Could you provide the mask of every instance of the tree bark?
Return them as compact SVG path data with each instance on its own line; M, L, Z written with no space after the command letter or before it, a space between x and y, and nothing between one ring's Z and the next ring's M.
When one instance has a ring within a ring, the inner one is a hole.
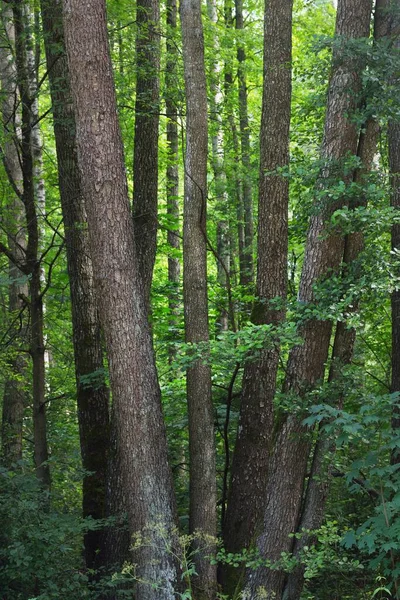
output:
M186 142L184 208L183 271L185 334L187 343L207 345L209 340L207 286L206 227L207 189L207 100L204 61L204 47L200 0L183 0L180 5L183 45L184 72L186 95ZM198 552L193 556L197 575L194 581L197 598L211 600L216 596L216 569L207 557L213 550L216 533L216 482L215 459L214 416L211 394L211 370L208 361L208 352L204 349L205 358L195 359L187 371L187 391L189 431L190 477L190 506L189 523L190 533L195 535L194 545Z
M27 228L26 271L29 275L30 333L30 352L32 360L33 380L33 418L34 440L34 457L37 476L45 488L50 488L50 469L47 463L48 459L46 412L45 395L45 356L43 306L43 295L41 291L41 262L39 254L39 224L35 194L34 179L34 164L32 142L33 113L32 108L34 98L31 94L28 57L29 43L29 38L26 26L25 8L23 4L15 1L12 5L16 44L16 72L21 102L21 160L23 176L23 189L22 198L25 210Z
M237 73L238 77L238 98L241 153L242 179L243 177L242 192L244 231L244 242L242 263L243 267L240 273L240 284L244 286L252 286L254 278L253 251L254 238L253 223L253 205L251 175L250 125L248 115L247 88L246 65L246 52L243 44L239 41L237 51L238 69ZM236 30L240 32L244 30L243 5L243 0L235 0L235 22Z
M173 252L168 255L169 309L170 313L169 326L173 333L173 340L176 340L176 333L178 329L180 268L180 262L176 255L176 251L180 250L179 225L179 205L178 201L179 191L179 165L178 111L176 102L177 68L178 53L173 37L177 30L177 18L178 12L176 0L167 0L167 38L166 49L167 53L166 68L166 99L167 133L167 144L168 160L166 176L167 210L169 227L167 237L167 241ZM176 353L173 346L169 347L169 363L174 360Z
M82 462L85 473L83 480L83 516L98 519L104 518L107 462L107 454L109 442L108 390L105 383L101 334L93 281L93 271L88 238L86 213L82 194L75 137L76 132L63 30L61 0L41 0L41 9L53 112L53 122L57 153L60 196L64 222L64 228L71 297L73 337L78 414ZM99 529L87 533L84 538L86 566L90 569L95 569L104 562L103 531Z
M334 202L322 193L329 184L329 178L340 169L341 177L345 183L350 183L341 163L348 157L356 155L358 140L358 127L349 117L359 105L361 86L362 61L358 57L352 58L345 50L345 41L351 38L365 38L369 36L369 31L372 6L370 0L341 0L338 4L336 27L336 36L340 36L341 42L334 50L332 71L329 85L324 137L321 150L321 157L326 165L321 173L318 189L320 198L315 199L315 213L311 216L299 293L299 302L305 305L315 303L314 284L338 270L343 256L344 244L343 237L328 230L331 214L346 202L344 198ZM302 422L302 414L285 414L282 410L277 422L277 433L268 473L263 530L256 544L262 555L273 562L279 560L282 552L292 551L293 541L289 536L297 527L303 494L304 479L310 448L309 434ZM332 322L313 318L305 322L301 329L303 343L291 351L286 374L284 394L302 397L323 377L332 329ZM261 587L277 600L281 599L286 574L280 569L273 570L261 567L248 575L247 590L255 596Z
M160 41L159 20L160 22L159 0L138 0L136 20L137 25L136 44L136 91L135 114L134 156L133 169L134 186L133 203L133 216L136 250L139 262L139 269L147 305L150 306L150 294L157 242L157 227L158 223L157 212L158 190L158 136L160 101L159 95Z
M0 74L3 99L1 109L4 134L3 162L11 184L20 195L10 193L12 198L7 207L6 228L8 232L8 247L19 263L25 263L26 236L24 208L20 198L23 178L19 157L18 145L20 141L20 127L18 110L19 93L16 83L16 69L13 54L15 39L11 7L5 5L2 9L3 40L0 50ZM10 467L22 458L23 414L26 400L23 381L27 366L27 359L21 346L28 343L26 319L23 314L25 305L23 298L28 296L28 285L23 272L9 260L9 304L10 322L17 318L18 325L12 327L10 332L14 340L11 347L14 355L10 362L11 377L5 381L2 414L2 456L5 466Z
M315 536L310 532L318 529L322 526L325 515L325 508L331 481L331 469L332 461L335 451L335 443L320 432L313 453L312 467L308 480L298 531L302 534L300 538L296 538L293 550L293 555L299 558L303 549L315 543ZM342 380L343 368L352 362L356 335L355 329L348 326L346 321L337 322L333 347L331 364L328 382L336 385L337 407L341 409L345 396L345 391ZM363 166L355 172L354 181L361 185L365 184L372 167L373 159L376 153L379 130L379 123L372 118L366 122L365 131L361 132L358 153ZM356 261L364 247L364 238L361 230L346 235L342 269L344 276L351 268L355 278L360 274ZM303 588L305 567L300 563L288 576L283 596L284 600L299 600ZM353 210L367 204L365 195L361 194L350 206ZM354 313L358 310L359 300L355 299L350 310Z
M260 164L258 240L257 298L252 317L253 323L278 325L284 320L287 283L288 203L288 179L277 171L289 167L289 139L291 92L292 1L273 0L265 4L264 88L260 143ZM224 533L225 548L230 552L238 552L251 544L257 524L261 520L267 473L267 466L273 426L273 405L279 356L279 341L273 347L262 350L260 358L251 360L245 365L238 431L232 466L232 477ZM231 593L233 587L226 581ZM232 578L235 587L235 576L233 571Z
M217 214L225 216L218 219L216 231L217 248L217 279L221 292L221 297L218 301L216 326L218 331L227 331L229 327L229 312L227 287L230 274L230 250L229 227L229 204L226 177L223 154L224 138L221 113L222 113L221 94L219 90L220 70L217 60L213 60L212 67L209 103L212 127L211 144L212 153L211 158L211 163L214 175L214 184ZM212 33L212 46L217 56L219 44L216 29L218 19L217 8L215 0L207 0L207 9L208 17L213 26Z
M108 354L117 446L120 452L122 480L126 494L129 529L133 539L132 559L137 564L135 594L136 600L173 600L178 578L174 528L176 523L172 479L167 459L167 446L151 337L147 319L144 291L141 285L130 211L122 142L118 120L112 68L107 37L105 0L89 0L83 4L78 0L64 0L64 28L77 130L78 159L89 229L89 235L95 283Z
M391 205L397 212L400 208L400 123L394 119L390 119L388 125L388 144L389 166L391 185ZM391 365L392 369L391 378L391 393L400 393L400 290L396 289L392 292L391 299L392 339L392 348ZM390 33L394 40L394 45L398 53L400 46L399 38L400 28L400 18L397 3L386 0L386 2L393 10L392 14L388 13L388 17ZM400 224L393 223L391 233L391 243L392 249L397 259L397 254L400 248ZM392 421L392 427L394 431L400 429L400 408L398 404L393 410ZM391 462L397 465L400 461L400 453L398 449L392 453ZM396 83L400 80L397 76Z

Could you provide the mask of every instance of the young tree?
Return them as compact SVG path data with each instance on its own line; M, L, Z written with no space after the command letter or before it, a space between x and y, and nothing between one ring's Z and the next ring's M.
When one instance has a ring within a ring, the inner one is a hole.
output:
M159 126L160 94L159 74L160 66L160 19L159 0L138 0L136 9L137 13L136 21L137 25L136 44L136 91L135 114L134 156L133 169L134 188L133 201L133 216L137 255L139 262L139 267L147 305L150 300L150 292L157 244L158 210L158 130Z
M41 272L43 257L40 253L40 225L38 213L37 199L35 194L33 140L32 133L35 125L32 108L37 90L33 89L30 69L29 56L31 40L27 26L26 7L23 2L12 3L13 22L15 34L15 49L16 81L19 89L21 108L21 137L19 161L22 169L22 190L20 194L16 183L11 180L10 171L8 174L14 189L24 206L27 236L26 249L19 245L19 251L23 251L24 260L22 264L10 248L2 245L1 250L29 280L29 297L23 300L29 305L30 325L30 353L32 361L32 377L34 456L37 476L45 488L50 488L50 471L48 463L47 429L45 391L45 353L43 299L46 288L42 289Z
M10 362L11 376L5 381L2 410L2 458L8 467L22 458L23 413L26 402L26 395L24 390L27 366L27 360L21 346L28 343L26 318L24 317L25 307L23 297L28 298L28 285L23 273L18 267L18 263L23 264L25 259L26 241L24 206L21 200L22 192L22 173L19 157L18 145L20 141L18 137L19 115L17 110L19 95L16 83L16 69L13 54L15 39L11 8L6 4L2 10L3 39L0 50L0 72L2 96L2 113L3 137L2 160L10 182L16 193L10 194L12 198L6 209L5 227L7 231L7 244L12 254L17 260L17 265L9 259L9 305L10 323L14 323L10 330L11 336L14 340L11 346L13 356Z
M177 30L177 20L178 12L176 0L168 0L166 8L167 36L166 44L165 97L167 124L167 143L168 161L166 175L167 212L169 219L169 226L167 240L170 247L176 251L180 249L179 224L179 204L178 200L179 190L179 149L178 126L178 110L176 97L178 49L175 42L174 36ZM170 318L169 324L172 330L176 331L178 327L178 318L180 270L180 260L171 252L168 257L169 302ZM175 355L175 350L170 346L169 357L171 363Z
M178 566L173 548L175 521L175 508L171 474L168 466L166 440L150 331L147 321L145 297L140 283L138 263L129 204L122 143L118 120L113 75L107 36L105 0L90 0L83 4L78 0L64 0L64 27L77 129L77 144L83 194L87 212L90 244L97 295L108 355L116 436L121 458L122 479L126 494L130 535L139 536L133 546L133 561L138 564L135 597L139 600L173 600L177 586Z
M248 286L253 284L254 276L253 253L254 238L253 223L253 198L250 169L251 165L250 158L251 154L250 149L250 126L248 114L248 99L246 65L246 51L243 42L239 41L237 45L237 52L238 68L237 72L238 82L238 98L240 137L242 174L242 211L244 231L244 242L240 264L240 283L244 286ZM243 0L235 0L235 26L239 34L244 31Z
M208 140L206 83L204 63L204 47L200 0L182 0L180 6L186 98L186 139L183 244L183 273L185 332L186 343L207 345L209 338L207 284L206 228L207 194L207 144ZM214 416L211 394L211 369L206 355L193 361L187 371L187 393L189 428L190 480L190 532L195 535L194 544L198 549L209 544L212 550L216 533L216 483L215 460ZM206 550L195 553L194 559L197 575L195 581L198 597L210 600L215 597L216 569L206 556L211 552ZM202 536L209 536L211 543L203 540Z
M388 125L388 145L389 165L392 191L391 198L391 205L395 210L399 210L400 206L400 122L394 118L390 118ZM400 392L400 290L396 289L392 292L391 299L392 339L391 370L391 393ZM395 50L400 51L399 37L400 31L400 19L399 8L396 3L386 0L386 4L388 4L387 17L390 34L393 38ZM391 241L392 251L397 259L400 246L400 224L394 223L392 227L391 236ZM400 410L397 406L393 413L392 422L392 426L394 430L400 429ZM400 462L399 450L392 455L392 462L396 464ZM394 83L399 83L397 79Z

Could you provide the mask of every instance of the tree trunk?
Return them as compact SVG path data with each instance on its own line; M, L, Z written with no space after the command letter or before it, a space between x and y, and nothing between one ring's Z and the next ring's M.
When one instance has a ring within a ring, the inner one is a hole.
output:
M220 70L218 60L213 60L212 67L209 104L213 129L211 137L211 147L212 151L211 162L214 175L214 185L216 201L216 209L218 214L225 215L225 218L218 218L216 234L217 246L217 279L221 292L221 297L218 302L217 315L217 331L227 331L229 327L229 312L227 287L230 274L230 255L229 222L227 217L229 213L229 208L224 160L223 155L224 139L221 114L222 113L221 94L219 90ZM213 25L212 36L212 45L216 56L219 45L215 28L218 20L216 0L207 0L207 11L209 19Z
M341 169L341 177L345 183L350 183L341 163L349 156L353 156L357 153L358 135L357 127L350 117L359 104L361 87L362 61L358 57L353 58L346 53L345 41L350 38L368 37L371 17L371 2L364 0L341 0L338 4L336 27L336 35L341 37L342 43L335 48L333 56L333 66L329 86L324 138L320 154L326 165L320 174L319 193L315 206L318 211L311 216L299 293L299 302L305 305L315 303L314 284L338 270L343 256L344 240L340 235L328 231L331 214L346 202L344 197L333 203L323 191L334 171ZM306 427L302 424L303 416L294 414L289 415L282 412L279 416L273 453L269 464L263 531L256 544L262 555L273 562L279 559L282 552L292 551L293 541L289 535L296 530L302 501L304 480L310 448L309 434ZM290 354L283 393L303 397L323 377L332 329L332 322L314 319L305 322L301 329L303 344L295 347ZM248 576L247 588L254 595L260 587L278 600L282 597L285 573L278 569L259 568Z
M39 479L46 488L50 488L50 470L47 463L48 457L46 426L44 342L43 303L43 297L41 291L39 244L39 225L35 195L34 182L34 164L32 146L32 129L33 121L32 104L34 100L31 94L28 59L29 36L27 35L25 13L23 3L12 3L16 42L16 67L17 81L21 98L21 160L23 176L23 192L22 196L25 209L27 229L26 268L30 276L29 283L30 322L31 331L30 348L33 371L33 417L34 439L34 456L37 475Z
M300 538L296 538L293 551L294 556L299 557L305 546L311 547L316 537L308 532L317 530L322 526L325 513L325 507L331 480L331 467L335 449L335 443L320 432L313 454L312 466L308 481L298 532L302 534ZM334 383L336 387L334 391L337 395L337 407L341 408L345 395L342 379L343 368L351 363L353 356L356 334L355 329L348 327L347 321L341 321L337 323L332 354L332 360L328 379L328 383ZM379 125L375 119L369 119L365 127L365 132L361 133L358 153L363 167L357 170L353 180L361 185L365 183L370 172L376 151L379 129ZM359 231L350 233L346 236L342 269L345 275L351 268L355 278L360 274L356 267L356 262L364 246L363 233ZM300 563L288 576L283 596L284 600L300 600L304 582L305 566ZM353 209L366 205L366 198L362 193L360 198L349 206ZM350 311L354 312L358 310L358 301L356 298Z
M136 90L133 178L134 182L133 207L133 216L136 250L139 262L139 269L147 305L149 306L151 285L156 252L157 239L158 158L159 95L159 79L160 59L159 0L138 0L136 20L137 25L136 48Z
M64 39L61 1L41 0L45 47L51 94L58 165L60 196L64 222L68 270L70 279L73 337L78 413L82 462L85 473L83 481L83 516L98 519L105 517L105 501L107 456L109 441L108 392L105 382L100 324L95 297L85 209L81 188L75 139L76 131ZM85 554L86 564L89 569L95 569L104 562L103 531L98 530L88 532L85 537Z
M178 578L174 528L176 523L172 479L167 460L167 446L151 337L147 319L144 291L141 285L130 211L122 142L118 120L112 68L107 37L105 0L64 0L64 29L77 129L78 158L87 217L95 283L108 354L117 446L120 452L122 480L126 496L129 527L133 540L132 559L137 565L135 595L136 600L173 600Z
M242 200L243 204L244 237L243 258L242 262L243 266L240 273L240 284L244 286L252 286L254 277L253 252L253 240L254 236L253 225L253 205L251 175L250 124L249 126L247 95L246 60L246 53L243 44L239 42L237 50L238 68L238 96L240 136L241 150L241 160L243 184ZM235 0L235 9L236 17L235 22L237 31L241 32L244 28L243 9L243 0Z
M6 5L2 9L3 40L0 50L0 75L3 98L1 110L4 135L3 161L11 186L16 189L17 194L10 193L11 199L7 207L5 228L8 232L8 247L19 263L23 263L25 259L26 238L24 208L20 197L22 190L22 174L19 158L18 145L20 141L19 130L20 124L17 110L19 94L16 84L16 70L13 55L15 39L11 8ZM23 379L26 372L27 360L22 350L22 345L28 343L26 321L23 315L25 304L23 298L28 296L28 285L21 270L9 260L9 304L10 322L17 318L18 326L12 326L10 334L13 338L12 349L13 356L10 362L11 377L5 381L2 414L2 457L6 466L10 467L22 458L23 413L26 402ZM16 317L21 314L21 321Z
M170 313L169 320L169 327L173 333L173 340L175 341L178 328L179 304L180 262L175 253L180 249L179 228L179 205L178 201L179 189L179 165L178 112L176 102L177 68L178 52L173 38L177 30L177 0L167 0L167 38L166 49L167 53L166 72L166 105L167 127L167 142L168 160L166 176L167 210L169 227L167 237L167 241L173 252L168 255L169 309ZM172 362L176 354L174 347L170 345L169 352L169 361Z
M253 312L253 323L278 325L284 320L287 278L288 179L277 172L278 168L287 168L289 163L289 137L291 94L291 69L292 1L273 0L265 5L264 89L260 144L259 221L258 240L257 299ZM262 350L260 359L250 360L245 366L238 432L232 466L232 477L224 533L225 548L230 552L237 552L248 547L253 538L256 526L261 519L266 481L268 460L273 424L273 405L279 356L279 341L276 346ZM232 593L233 585L227 585Z
M187 343L207 345L209 339L208 320L206 234L207 182L207 100L204 61L204 47L200 0L183 0L180 5L183 45L184 72L186 95L186 135L183 264L185 334ZM189 523L190 533L195 535L194 545L199 551L193 556L197 575L195 579L196 598L211 600L215 599L216 569L207 557L213 551L214 541L209 542L203 536L216 537L216 483L215 460L214 415L211 394L211 371L208 361L208 351L204 349L205 358L194 360L187 372L187 392L189 427L190 477L190 506Z
M391 205L397 212L400 208L400 122L390 118L388 126L388 143L389 165L391 184ZM400 290L396 289L392 292L391 301L392 335L392 350L391 365L392 369L391 380L391 393L400 393ZM394 46L398 52L400 45L399 37L400 27L400 18L398 12L398 6L393 2L386 0L386 3L392 6L393 14L389 14L389 25L390 33L394 38ZM395 222L392 226L391 237L392 252L398 253L400 246L400 224ZM392 421L392 427L395 432L400 428L400 408L398 403L393 410ZM391 460L394 465L400 463L400 453L398 448L392 454ZM397 266L397 275L400 269ZM397 77L396 83L398 84L399 78ZM397 260L399 255L395 254Z

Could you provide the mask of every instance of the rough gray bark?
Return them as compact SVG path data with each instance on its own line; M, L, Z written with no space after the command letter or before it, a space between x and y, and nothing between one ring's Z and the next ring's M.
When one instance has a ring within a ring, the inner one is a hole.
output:
M179 205L178 201L179 189L179 165L178 112L176 101L177 69L178 52L173 37L177 29L177 16L178 12L176 0L167 0L167 36L166 49L167 53L166 68L166 92L167 142L168 160L166 176L167 208L167 214L173 226L168 230L167 239L169 246L176 252L180 247L179 226ZM172 252L168 257L169 306L170 313L169 326L173 332L178 330L179 302L180 261ZM172 346L169 350L169 358L170 362L175 358L175 351ZM175 332L173 340L176 339Z
M180 6L183 46L184 71L186 95L186 143L185 166L183 261L184 308L186 343L207 345L209 339L208 320L206 234L207 176L207 100L204 61L204 47L200 0L182 0ZM190 476L190 505L189 524L190 532L196 536L194 547L205 549L195 554L194 561L198 576L194 580L196 597L211 600L215 597L216 569L206 557L212 552L214 543L206 540L204 536L216 537L216 483L215 458L214 418L211 394L211 370L206 357L194 361L187 371L187 391L189 430Z
M289 163L289 139L291 91L292 0L266 2L265 18L264 77L263 107L260 140L260 164L258 238L257 300L252 317L254 323L279 325L284 318L287 278L288 179L275 171L280 168L287 168ZM260 358L249 360L245 367L237 438L233 457L232 474L224 532L224 545L229 552L237 552L249 546L253 538L257 524L261 521L273 422L273 404L279 355L279 341L276 346L262 350ZM232 593L232 586L227 582L228 588ZM271 303L275 298L279 304Z
M105 499L107 460L109 441L108 392L105 384L101 332L94 288L92 262L90 256L86 214L82 194L75 139L76 132L63 30L61 0L41 0L41 8L47 64L53 110L53 121L57 153L60 196L64 222L64 230L70 286L78 413L82 462L85 473L83 481L83 516L98 519L105 517ZM84 539L86 566L90 569L94 569L104 562L103 531L89 531Z
M64 28L77 130L78 159L88 223L95 284L108 355L115 425L116 441L120 455L123 486L126 494L129 529L133 539L132 560L137 564L135 594L136 600L173 600L178 579L178 568L174 546L175 508L171 475L167 459L167 446L151 337L147 319L144 292L141 285L130 211L122 142L118 120L112 67L107 39L106 10L104 0L64 0Z
M133 200L133 216L136 250L139 262L139 268L147 306L150 301L150 294L157 242L158 159L158 137L159 115L159 75L160 63L159 0L138 0L136 19L137 28L136 41L136 91L135 114L134 156L133 167L134 189Z
M4 143L2 150L2 160L11 184L19 194L10 193L11 199L3 217L3 224L8 232L8 247L19 263L23 263L25 259L26 237L24 207L20 197L22 190L22 172L19 160L18 146L20 139L18 107L19 95L16 82L16 71L13 53L15 39L11 8L6 5L2 8L2 25L4 29L0 51L0 73L2 96L2 103L1 107ZM16 320L16 325L12 327L10 333L13 338L12 349L13 357L10 362L11 378L5 381L4 388L2 415L2 457L5 465L9 467L22 459L22 448L23 414L26 402L23 379L27 366L27 358L21 347L24 343L28 345L26 320L23 313L25 306L23 298L28 296L28 285L21 270L13 262L9 261L9 305L10 321ZM21 314L21 321L17 316Z
M357 154L358 128L349 117L359 104L361 87L362 61L343 52L346 40L352 38L369 37L369 32L372 4L369 0L342 0L338 3L336 34L342 41L334 50L332 71L329 85L324 137L321 150L321 157L327 165L321 172L319 184L320 198L315 201L316 212L311 216L298 300L304 305L315 302L314 285L330 273L337 272L343 256L344 244L343 237L327 229L332 213L345 202L343 198L334 203L322 194L334 169L341 168L340 162L348 156ZM308 431L302 423L302 415L281 413L278 418L276 438L268 470L263 531L256 543L261 554L273 562L279 559L282 552L292 550L293 540L288 536L297 529L303 494L303 487L310 446ZM284 393L302 397L323 377L332 328L332 322L313 319L305 322L301 329L303 343L291 350L286 374ZM248 574L247 591L255 596L261 588L278 600L282 597L285 573L279 569L271 570L264 567ZM350 179L342 172L342 179L347 183Z

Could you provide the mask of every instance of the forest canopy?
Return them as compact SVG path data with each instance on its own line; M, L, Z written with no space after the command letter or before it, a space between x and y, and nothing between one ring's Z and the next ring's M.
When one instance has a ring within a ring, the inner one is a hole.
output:
M218 600L355 600L400 598L400 18L400 0L265 0L265 4L250 0L2 0L0 30L0 404L2 413L0 459L0 597L4 600Z

